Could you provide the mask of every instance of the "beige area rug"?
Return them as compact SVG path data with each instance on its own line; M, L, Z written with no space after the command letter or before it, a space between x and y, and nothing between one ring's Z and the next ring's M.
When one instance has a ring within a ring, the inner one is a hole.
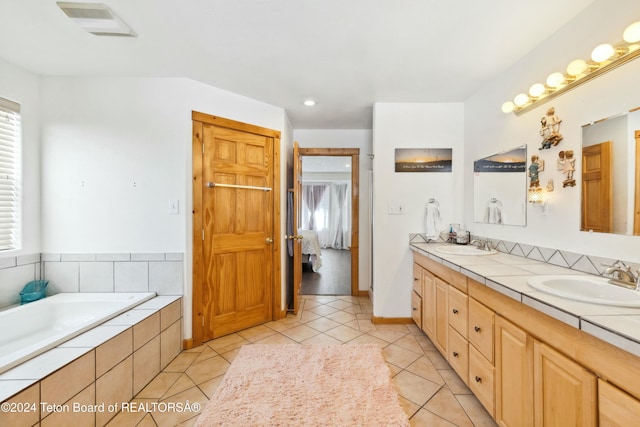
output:
M384 361L380 347L372 344L356 345L243 345L213 396L194 425L198 427L221 426L335 426L409 426L409 421L399 402L397 393L391 381L389 369Z

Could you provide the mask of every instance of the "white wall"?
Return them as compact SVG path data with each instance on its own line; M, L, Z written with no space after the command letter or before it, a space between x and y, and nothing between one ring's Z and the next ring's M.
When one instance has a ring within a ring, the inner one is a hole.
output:
M370 210L368 197L369 191L369 172L372 166L371 160L367 154L372 153L372 147L371 130L362 129L348 130L300 130L294 130L293 139L298 142L301 148L360 148L359 165L359 196L360 200L359 213L359 290L364 291L369 289L371 281L371 255L369 242L371 229L369 220Z
M409 233L423 232L424 210L430 197L438 200L443 223L462 223L464 202L460 196L463 191L462 187L464 148L463 144L464 108L462 103L440 104L405 104L379 103L374 105L373 132L374 163L374 238L373 275L374 315L378 317L410 317L410 304L412 265L412 255L408 245ZM395 148L453 148L452 173L395 173L394 168ZM388 215L389 204L404 205L404 215ZM473 215L473 205L469 204L468 209Z
M20 182L21 188L21 230L18 249L0 252L0 308L21 302L19 293L26 283L40 278L41 267L40 258L41 245L40 232L40 170L39 121L40 111L39 104L40 82L39 77L0 59L0 97L19 103L21 108L22 147L21 154L22 173Z
M193 110L282 131L283 145L287 145L291 135L290 126L282 109L187 79L177 78L58 78L46 77L42 84L42 182L43 252L58 253L185 252L185 307L184 326L186 339L191 336L192 202L191 131L191 114ZM169 200L180 200L180 214L169 215Z
M39 253L41 248L40 229L40 172L39 168L40 158L39 131L40 109L39 105L40 87L40 80L38 76L4 61L0 58L0 97L19 103L21 107L22 149L22 176L21 185L22 195L21 214L22 218L21 245L20 250L0 252L0 257Z
M475 234L591 255L640 262L640 237L580 232L580 214L581 126L592 121L618 114L640 105L640 60L635 60L609 73L580 86L521 116L501 113L500 106L519 92L526 92L529 86L537 81L543 81L550 72L564 69L569 62L579 56L587 60L591 50L597 45L604 42L614 43L621 40L624 28L640 16L640 2L620 0L600 0L595 2L568 24L507 71L491 81L465 103L465 174L464 189L465 219ZM472 223L473 180L472 165L474 159L522 144L528 144L528 157L538 153L547 165L540 176L541 184L552 178L555 184L546 216L539 209L529 206L526 228ZM540 143L539 131L540 120L549 106L554 106L556 113L562 120L560 131L564 139L559 145L548 150L538 150ZM575 150L577 187L562 188L563 175L555 167L559 150Z

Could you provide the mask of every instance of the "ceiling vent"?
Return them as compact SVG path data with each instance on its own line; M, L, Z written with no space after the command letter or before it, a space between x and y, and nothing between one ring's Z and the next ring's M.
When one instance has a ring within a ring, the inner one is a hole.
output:
M58 7L70 18L82 28L92 34L100 36L124 36L135 37L136 35L131 28L120 19L107 5L99 3L85 3L57 2Z

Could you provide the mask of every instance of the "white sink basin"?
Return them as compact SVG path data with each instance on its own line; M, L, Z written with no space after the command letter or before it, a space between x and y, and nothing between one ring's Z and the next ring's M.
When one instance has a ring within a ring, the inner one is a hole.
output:
M527 283L532 287L538 290L551 294L565 298L580 301L608 305L628 307L640 307L640 292L607 283L609 279L595 276L573 275L549 275L547 276L536 276L529 279Z
M452 255L489 255L497 253L496 249L486 250L478 249L477 247L469 245L443 245L435 248L436 251L442 253Z

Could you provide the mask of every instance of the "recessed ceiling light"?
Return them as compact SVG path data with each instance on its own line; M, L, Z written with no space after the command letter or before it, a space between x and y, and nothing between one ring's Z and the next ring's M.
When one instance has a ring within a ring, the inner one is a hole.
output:
M132 29L119 18L107 5L99 3L83 3L57 2L58 7L72 20L82 28L92 34L100 36L125 36L132 37L136 36Z
M306 106L312 106L316 105L316 102L314 100L310 99L306 100L302 103Z

